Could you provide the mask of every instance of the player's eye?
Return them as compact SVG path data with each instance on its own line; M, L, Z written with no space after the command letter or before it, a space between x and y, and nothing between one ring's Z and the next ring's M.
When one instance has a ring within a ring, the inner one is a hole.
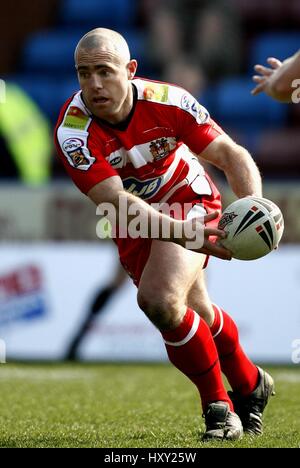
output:
M79 72L79 74L80 78L85 79L89 78L89 74L88 72L84 72L83 71Z
M100 76L104 77L108 77L110 75L110 71L106 69L102 69L99 73Z

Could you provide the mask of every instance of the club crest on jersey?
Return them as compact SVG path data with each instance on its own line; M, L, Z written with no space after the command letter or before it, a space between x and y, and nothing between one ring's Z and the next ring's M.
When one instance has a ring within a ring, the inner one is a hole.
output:
M154 161L157 161L169 155L169 154L171 150L170 145L167 138L162 138L151 142L149 149L153 157Z
M123 185L126 190L131 193L143 199L149 199L157 193L160 188L162 181L161 177L153 179L150 179L143 181L138 180L132 177L123 180Z
M89 161L84 154L81 148L76 150L68 153L68 154L72 161L74 166L76 168L83 165L88 165L89 163Z
M63 150L66 155L69 162L73 167L83 169L88 169L93 162L94 162L95 158L88 158L84 153L84 141L79 138L69 138L63 142L62 147Z
M234 218L238 216L233 212L229 212L231 213L225 213L222 217L219 223L218 228L222 230L224 230L225 227L233 222Z

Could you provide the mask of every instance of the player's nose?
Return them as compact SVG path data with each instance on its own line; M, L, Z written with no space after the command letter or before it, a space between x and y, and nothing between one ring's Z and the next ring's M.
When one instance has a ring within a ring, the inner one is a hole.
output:
M103 88L101 77L95 74L96 75L92 75L90 79L90 87L94 90L98 90Z

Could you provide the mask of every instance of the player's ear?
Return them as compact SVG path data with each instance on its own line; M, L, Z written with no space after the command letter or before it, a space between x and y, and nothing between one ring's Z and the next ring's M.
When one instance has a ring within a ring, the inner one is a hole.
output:
M127 69L128 79L131 80L134 78L137 68L137 61L133 59L127 64Z

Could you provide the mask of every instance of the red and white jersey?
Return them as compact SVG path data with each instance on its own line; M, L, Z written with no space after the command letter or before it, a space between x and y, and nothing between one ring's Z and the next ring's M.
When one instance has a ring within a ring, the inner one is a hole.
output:
M207 110L202 106L185 90L173 85L141 79L136 79L132 81L135 92L134 107L127 121L122 125L113 126L93 116L85 106L81 92L77 93L64 104L56 127L55 140L59 155L68 173L82 192L87 193L93 186L107 178L118 174L121 178L125 189L149 202L166 202L175 196L177 191L188 185L199 195L212 195L212 188L203 168L195 155L200 154L215 138L223 133L222 129L211 119Z

